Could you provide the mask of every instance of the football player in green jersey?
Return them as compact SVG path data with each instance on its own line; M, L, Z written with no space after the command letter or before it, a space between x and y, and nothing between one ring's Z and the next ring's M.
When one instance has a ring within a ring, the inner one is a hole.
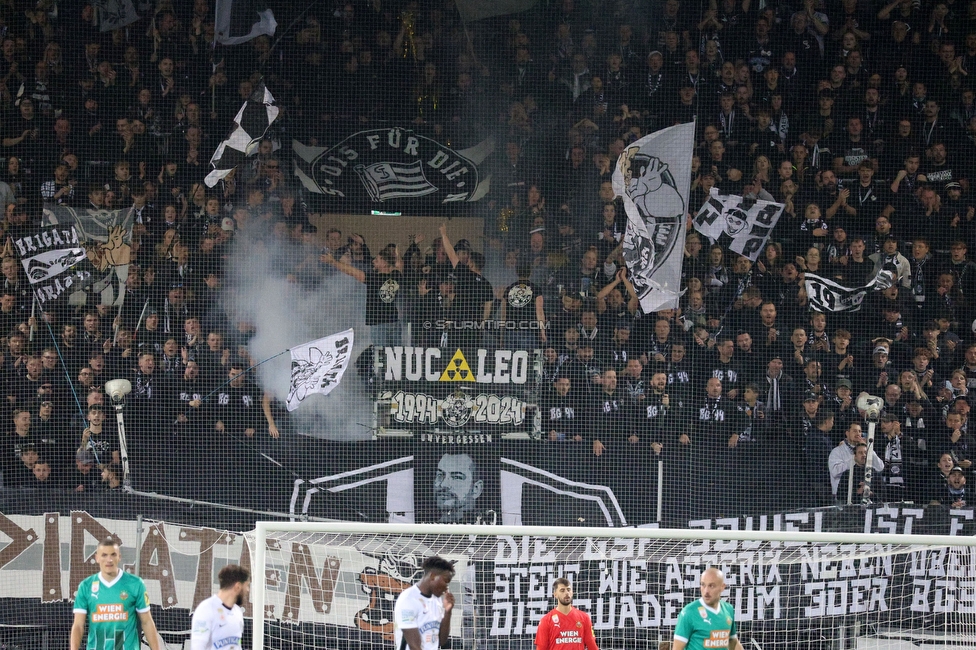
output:
M144 582L138 577L120 570L121 556L119 544L114 540L108 539L101 542L96 550L95 558L100 572L80 582L73 606L74 620L71 631L70 650L81 650L86 626L90 623L86 646L87 650L140 650L141 645L137 623L137 617L151 650L160 650L158 633L150 611L149 601Z
M743 650L737 638L737 628L734 618L734 608L720 597L726 588L724 574L716 568L709 568L702 573L700 585L701 598L685 606L678 617L671 650L708 650L712 649Z

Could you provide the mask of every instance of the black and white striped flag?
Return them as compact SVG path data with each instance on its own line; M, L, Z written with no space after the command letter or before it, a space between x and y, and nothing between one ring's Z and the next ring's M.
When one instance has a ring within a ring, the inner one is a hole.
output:
M223 45L237 45L248 41L261 35L272 36L275 32L277 24L272 11L267 7L267 3L259 0L217 0L215 12L216 41Z
M355 171L360 177L372 199L380 202L396 198L417 197L435 192L439 189L427 180L424 174L421 160L417 160L410 164L402 164L383 162L367 166L359 165L355 167Z
M245 158L256 153L259 143L279 114L279 110L274 104L275 100L262 82L239 111L234 121L234 128L229 137L218 146L211 160L211 164L214 169L205 177L205 182L208 187L214 187L218 181L230 174Z

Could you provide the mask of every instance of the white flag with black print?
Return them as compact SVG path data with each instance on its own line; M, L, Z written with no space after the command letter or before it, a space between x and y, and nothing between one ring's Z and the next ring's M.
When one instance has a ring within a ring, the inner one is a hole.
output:
M864 286L851 288L842 285L832 280L808 272L804 274L806 291L810 307L815 311L822 312L854 312L860 310L869 291L887 289L893 285L895 275L890 271L882 270Z
M213 169L205 178L205 184L212 188L223 178L229 175L245 159L257 152L260 142L280 113L279 108L275 106L275 100L264 84L260 83L251 96L243 105L234 120L234 127L229 137L218 146L210 161Z
M288 411L294 411L308 395L315 394L328 395L339 383L350 361L354 340L354 332L352 328L342 332L291 348L291 382L286 402Z
M139 20L140 16L132 0L95 0L90 4L96 9L99 29L102 32L110 31L127 26Z
M727 245L730 250L755 262L765 246L784 208L783 204L733 195L719 195L717 188L712 188L709 199L703 204L694 220L694 228L713 242Z
M272 10L267 7L267 3L259 0L216 0L215 21L216 41L223 45L235 45L243 43L262 35L273 36L277 26Z
M635 289L644 312L649 313L678 306L685 235L685 227L695 130L695 123L686 123L660 130L636 141L624 150L619 157L612 177L614 193L622 198L628 219L622 245L622 253L628 267L630 280Z

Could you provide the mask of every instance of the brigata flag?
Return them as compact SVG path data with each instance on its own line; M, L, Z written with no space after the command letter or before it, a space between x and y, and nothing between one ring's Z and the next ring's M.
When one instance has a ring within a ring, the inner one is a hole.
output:
M892 286L894 282L894 274L887 270L882 270L864 286L850 288L842 285L833 280L808 272L804 274L805 280L805 288L811 309L821 312L854 312L860 310L869 291L886 289Z
M692 122L660 130L634 142L619 157L612 177L614 193L622 198L628 219L622 246L623 256L629 270L629 277L638 295L643 311L649 313L678 306L685 235L685 224L690 184L695 127Z
M712 188L709 199L704 203L694 219L694 226L697 231L714 242L724 244L732 251L749 259L754 262L764 248L784 208L783 204L731 195L719 195L717 188Z
M14 248L21 261L29 282L39 304L43 307L58 300L62 296L84 287L92 282L91 266L87 262L87 253L81 243L74 227L70 225L45 227L30 235L13 239Z
M237 45L248 41L261 35L273 36L275 32L277 24L272 11L267 7L267 3L260 0L216 0L215 21L216 41L223 45Z
M286 403L289 411L295 410L308 395L315 394L328 395L339 383L349 363L354 343L354 332L352 328L345 331L291 348L291 381Z
M275 100L262 81L242 106L234 119L233 129L227 139L219 144L211 159L212 170L204 179L207 187L213 187L223 178L229 175L246 158L253 155L257 152L260 142L280 113L280 109L275 105Z
M419 134L407 128L390 127L356 132L331 147L308 146L296 140L293 144L295 174L306 189L336 202L336 209L352 206L369 206L385 210L416 207L420 198L438 204L478 201L490 190L490 177L484 163L494 150L494 140L490 137L478 144L462 150L455 150L445 144Z

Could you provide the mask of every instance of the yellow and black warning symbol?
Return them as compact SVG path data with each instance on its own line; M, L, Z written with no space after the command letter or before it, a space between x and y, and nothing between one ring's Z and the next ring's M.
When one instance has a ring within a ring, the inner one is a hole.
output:
M475 378L461 350L457 349L445 368L438 381L443 382L476 382Z

